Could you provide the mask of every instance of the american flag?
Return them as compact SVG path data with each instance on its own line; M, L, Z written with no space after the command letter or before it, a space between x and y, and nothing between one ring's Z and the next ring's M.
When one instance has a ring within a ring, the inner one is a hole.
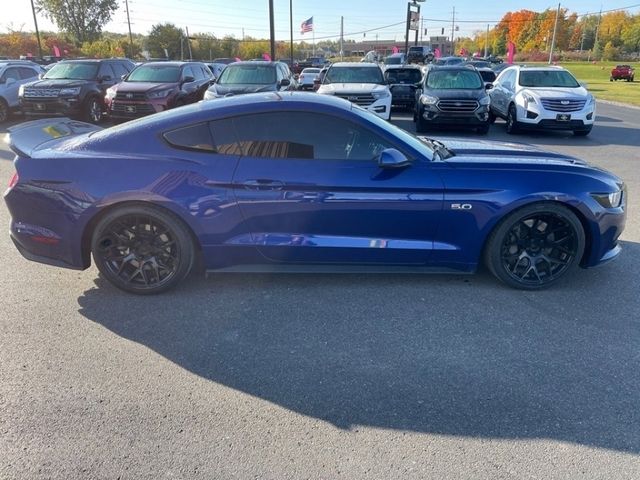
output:
M313 17L310 17L310 18L303 22L302 21L301 28L301 32L299 33L303 34L307 32L313 31Z

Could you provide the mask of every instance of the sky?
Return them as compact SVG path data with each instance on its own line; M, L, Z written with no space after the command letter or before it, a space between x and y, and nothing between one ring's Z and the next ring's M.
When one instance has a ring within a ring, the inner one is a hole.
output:
M187 27L190 33L213 33L217 37L232 35L239 39L244 37L269 38L268 0L129 0L131 27L134 33L147 34L154 24L170 22L181 28ZM316 41L326 37L337 41L340 31L340 16L344 17L345 39L360 40L394 40L401 43L404 37L407 5L407 0L292 0L293 10L294 40L301 39L311 41L314 34ZM428 36L439 35L445 27L445 35L451 36L453 12L455 7L456 37L470 36L477 30L486 30L487 25L494 26L506 12L526 8L519 2L506 0L502 2L469 0L443 1L428 0L421 4L421 14ZM30 0L16 0L0 17L0 33L11 30L34 31ZM629 7L629 13L640 13L640 4L631 0L567 0L561 6L579 14L597 13L601 8L605 10ZM274 0L276 40L289 40L289 0ZM103 30L121 33L127 33L127 20L124 0L118 0L119 6L110 23ZM541 0L527 0L526 9L542 11L548 8L556 9L559 4ZM300 23L313 16L315 33L300 34ZM38 24L41 30L58 30L53 23L39 13Z

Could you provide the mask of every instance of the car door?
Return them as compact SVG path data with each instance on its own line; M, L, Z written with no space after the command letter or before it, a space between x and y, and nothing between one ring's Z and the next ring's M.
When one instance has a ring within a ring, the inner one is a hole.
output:
M18 94L20 86L22 82L18 67L7 67L0 79L0 91L3 97L7 102L12 109L18 105Z
M489 91L492 107L501 115L506 116L510 100L514 92L515 70L506 70L497 78L493 88Z
M197 98L198 92L198 86L197 77L191 66L189 64L183 68L182 79L183 83L182 88L185 103L192 103L200 99ZM192 81L185 81L190 80Z
M240 116L233 119L233 125L243 154L234 175L233 186L243 216L251 232L251 237L245 240L256 246L263 256L275 262L426 264L430 256L442 208L443 188L440 178L425 159L415 157L414 164L405 168L383 169L378 166L376 158L384 148L407 149L394 137L361 120L357 122L331 114L293 111Z

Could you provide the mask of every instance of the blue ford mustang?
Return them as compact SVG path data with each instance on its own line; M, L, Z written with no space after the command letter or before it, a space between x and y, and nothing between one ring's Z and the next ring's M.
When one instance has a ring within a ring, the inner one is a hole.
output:
M28 259L72 269L86 269L93 258L102 275L122 290L143 294L156 293L177 285L199 261L210 271L404 271L408 270L474 272L482 261L497 278L517 288L534 289L549 286L579 266L590 267L614 258L621 251L617 240L624 227L626 195L623 182L616 176L577 159L523 145L459 139L444 142L410 135L342 99L303 93L272 93L247 95L191 105L107 129L69 120L38 120L10 129L10 145L16 153L16 172L4 197L12 217L11 236L18 250Z

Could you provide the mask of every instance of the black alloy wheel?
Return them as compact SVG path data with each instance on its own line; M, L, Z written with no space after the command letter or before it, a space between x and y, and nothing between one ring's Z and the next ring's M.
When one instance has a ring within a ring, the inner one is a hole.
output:
M498 278L512 287L531 290L548 287L577 267L582 257L585 246L585 235L581 223L572 211L560 204L541 203L522 208L509 215L495 230L489 239L485 253L485 261L490 271Z
M0 123L7 121L9 118L9 109L8 105L4 99L0 98Z
M194 246L189 232L183 224L171 214L154 207L141 206L120 208L108 214L95 226L92 241L92 251L95 263L102 274L115 286L130 293L145 294L155 294L172 288L188 274L194 264Z
M428 126L422 115L424 114L423 110L419 108L416 117L416 132L419 133L426 133L428 129Z
M514 134L518 132L517 111L515 105L511 104L509 107L506 119L506 132L509 134Z
M102 105L97 97L91 97L86 104L84 116L85 116L85 120L93 124L99 124L102 118Z

